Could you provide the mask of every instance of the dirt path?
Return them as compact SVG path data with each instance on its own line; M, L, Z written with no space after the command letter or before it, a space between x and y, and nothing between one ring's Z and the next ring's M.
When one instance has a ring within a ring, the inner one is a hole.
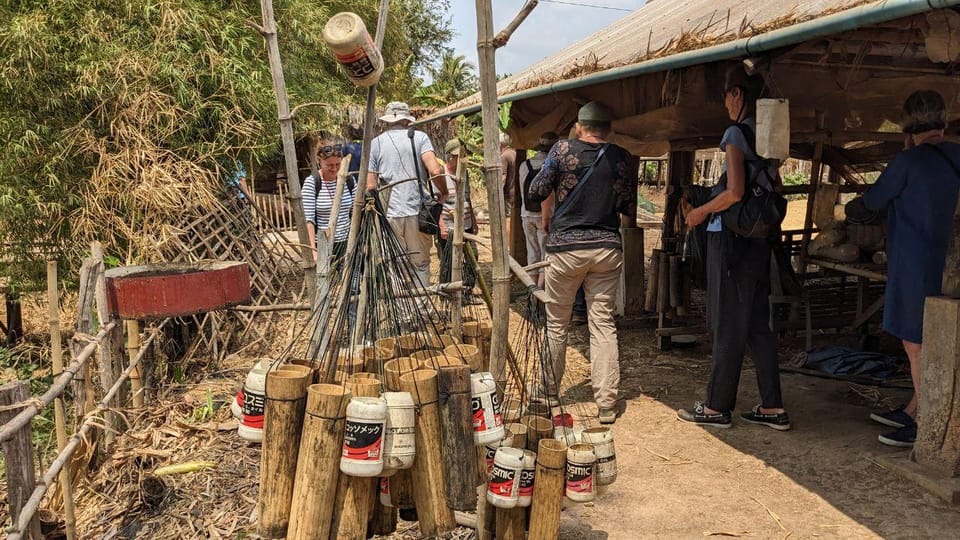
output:
M625 330L620 332L623 375L622 390L628 397L626 411L614 426L620 475L616 483L591 506L572 506L565 511L563 539L695 538L710 535L731 535L761 538L874 538L952 538L960 528L960 511L881 467L874 457L898 453L879 444L875 439L884 428L868 421L869 407L862 405L863 398L845 383L788 374L783 375L785 398L795 429L785 433L737 422L732 429L712 431L677 421L674 410L702 397L709 368L708 347L701 345L694 349L660 354L655 348L652 330ZM753 368L748 363L743 372L738 408L748 408L759 401ZM575 329L570 344L581 353L589 349L586 329ZM883 392L895 403L908 397L904 391Z

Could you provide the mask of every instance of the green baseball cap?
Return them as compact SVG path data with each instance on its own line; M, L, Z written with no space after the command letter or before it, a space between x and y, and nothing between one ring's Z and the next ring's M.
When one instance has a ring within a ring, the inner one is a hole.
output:
M460 152L461 145L460 140L455 138L447 141L445 144L444 150L446 155L459 156Z
M578 114L578 121L597 124L610 124L613 120L613 114L610 108L597 101L592 101L580 107Z

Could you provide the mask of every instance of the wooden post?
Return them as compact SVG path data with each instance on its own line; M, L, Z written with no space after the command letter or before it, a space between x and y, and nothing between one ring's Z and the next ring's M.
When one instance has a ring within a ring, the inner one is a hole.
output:
M947 254L942 283L942 294L948 296L956 298L960 297L960 201L955 212L950 243L948 247Z
M960 300L943 297L927 297L924 311L924 329L917 424L918 432L913 454L918 463L948 478L960 476Z
M330 540L348 539L353 540L365 540L367 536L367 529L371 507L369 501L378 478L350 476L340 471L337 487L337 499L334 507L333 522L330 533ZM353 397L380 397L380 379L367 379L352 377L350 383Z
M336 490L347 405L352 395L343 385L316 384L308 387L304 424L297 465L287 538L289 540L315 540L329 538L336 498Z
M486 499L487 484L485 482L475 488L478 495L477 518L477 523L476 527L477 535L477 540L491 540L495 532L496 507L488 503Z
M10 440L2 443L7 486L7 497L12 524L17 525L21 511L34 490L36 482L31 429L29 423ZM21 411L14 406L30 399L29 381L18 381L0 386L0 425L10 420ZM42 539L38 518L34 515L25 536L37 540Z
M288 188L288 198L296 223L308 296L316 290L316 268L301 202L301 190L293 127L293 119L290 112L279 48L272 0L261 0L262 24L260 30L265 40L277 106Z
M467 173L465 149L461 143L458 148L458 161L456 173L456 192L454 218L454 233L451 254L451 281L461 281L463 276L464 215L465 205L465 193L469 180ZM452 327L450 331L453 336L462 341L462 300L463 294L461 289L457 289L454 293L450 311Z
M80 271L76 319L74 327L77 333L93 335L93 309L97 275L96 271L97 261L92 257L87 257L82 264ZM93 381L91 376L92 372L89 362L74 378L73 390L76 401L75 410L76 422L78 425L85 413L93 409L94 403ZM75 358L83 347L79 342L71 342L71 355Z
M525 540L526 536L527 507L515 507L510 509L496 508L496 540Z
M60 326L57 260L49 260L47 264L47 284L52 365L54 378L59 377L64 370ZM75 506L69 469L65 468L60 471L59 479L61 483L65 521L65 529L68 540L76 540L76 527ZM58 450L62 452L67 443L66 422L62 393L54 399L55 426Z
M416 505L421 531L424 537L438 536L453 530L456 526L452 510L446 505L443 465L440 443L440 428L439 423L437 373L433 370L417 370L401 376L400 381L401 390L411 393L419 410L415 432L417 452L412 470L413 494Z
M559 537L559 525L561 508L564 492L564 476L566 461L567 446L564 442L553 439L545 439L541 441L538 449L534 492L531 507L529 540L553 540Z
M456 510L475 511L477 502L474 482L477 468L476 458L477 454L473 439L470 366L441 367L439 371L439 387L444 397L440 402L439 415L443 450L442 454L447 505Z
M19 295L15 292L7 291L5 298L5 306L7 317L7 333L6 340L7 344L14 344L20 341L24 333L23 328L21 305Z
M112 318L107 303L106 285L105 283L102 245L98 242L93 242L91 246L92 256L97 263L96 270L95 294L97 318L100 326L106 325ZM99 376L102 388L106 390L112 387L117 378L114 369L114 352L116 348L117 331L111 331L100 344L97 350L99 369ZM108 447L114 439L114 430L117 424L115 414L107 409L104 414L104 441ZM109 408L116 406L116 401L107 404Z
M659 279L659 268L661 261L662 250L654 248L652 252L649 279L647 285L644 304L644 309L649 312L657 312L657 295Z
M644 251L644 229L634 227L627 227L622 229L623 247L623 264L622 273L623 279L624 315L639 315L643 309L644 299L645 258Z
M266 379L265 423L262 450L258 511L258 533L261 537L273 539L285 537L288 529L297 465L298 455L306 405L307 388L312 383L312 369L302 366L291 365L282 370L268 372Z
M493 295L492 318L495 323L490 350L490 370L500 385L505 387L506 377L505 363L508 335L510 283L504 210L503 191L500 186L499 139L495 57L493 41L493 20L491 0L476 0L476 7L480 85L482 101L482 114L484 153L484 169L490 215L491 244L493 259L492 267Z
M801 243L801 248L799 256L799 273L801 276L806 273L807 269L808 249L811 238L811 234L812 222L817 190L822 173L822 163L823 141L818 141L814 143L814 152L811 167L811 172L809 188L804 223L804 230ZM824 113L821 111L816 111L816 121L818 132L824 128Z

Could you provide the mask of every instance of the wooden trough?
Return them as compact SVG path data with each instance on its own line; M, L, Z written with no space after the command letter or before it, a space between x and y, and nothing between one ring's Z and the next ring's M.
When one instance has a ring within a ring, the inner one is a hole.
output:
M110 269L105 272L108 306L113 315L129 320L159 319L168 317L190 315L242 304L248 304L251 300L248 264L241 262L217 261L190 265L182 264L131 266Z

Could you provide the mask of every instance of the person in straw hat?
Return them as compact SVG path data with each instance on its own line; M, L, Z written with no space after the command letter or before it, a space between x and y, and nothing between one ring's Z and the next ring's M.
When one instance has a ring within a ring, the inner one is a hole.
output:
M430 252L432 245L432 237L420 232L417 218L425 193L429 197L430 187L419 184L417 170L421 169L419 177L432 182L441 204L447 198L447 186L433 146L429 138L423 131L413 130L413 146L408 135L408 127L416 120L405 102L391 102L386 107L384 114L378 119L385 124L385 131L371 141L369 168L366 184L367 191L373 192L379 187L395 184L386 191L386 216L402 247L406 250L423 286L430 285Z

